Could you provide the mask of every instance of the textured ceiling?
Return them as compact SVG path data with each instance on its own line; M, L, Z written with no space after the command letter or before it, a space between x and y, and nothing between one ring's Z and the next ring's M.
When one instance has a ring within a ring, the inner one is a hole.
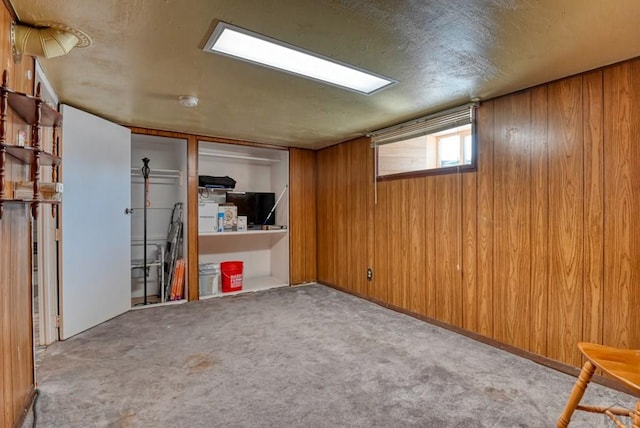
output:
M486 99L640 55L640 0L439 0L118 0L11 0L22 23L59 22L85 31L94 43L88 48L75 48L67 56L40 61L60 101L123 124L298 147L318 148L346 140L380 128L477 98ZM399 80L398 84L370 97L203 51L202 47L217 21L227 22ZM178 95L194 95L200 98L199 107L188 109L177 104Z

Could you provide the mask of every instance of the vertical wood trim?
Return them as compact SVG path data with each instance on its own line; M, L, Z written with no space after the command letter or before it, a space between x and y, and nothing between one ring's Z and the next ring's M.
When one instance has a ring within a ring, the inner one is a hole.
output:
M409 284L410 270L414 268L410 264L409 254L410 248L408 244L410 231L409 228L410 221L408 198L409 180L401 180L401 187L400 200L396 202L400 205L400 215L399 219L400 225L400 241L401 245L399 255L399 259L397 259L397 263L400 268L399 274L402 291L401 299L402 307L410 307L410 282Z
M326 192L325 186L326 186L325 178L326 174L326 170L324 160L326 156L326 152L322 150L316 153L316 210L315 214L316 228L317 232L320 232L320 222L325 212L325 205L323 199ZM316 251L317 281L320 282L326 281L326 276L324 273L324 268L326 265L326 255L327 253L324 247L324 240L322 236L326 231L324 233L316 233Z
M477 265L482 268L478 270L477 281L478 309L478 333L491 338L495 337L493 325L493 248L494 208L493 170L494 132L495 128L494 119L494 101L483 102L478 110L477 125L478 141L477 145L478 155L478 200L477 237L478 244Z
M199 270L198 272L199 258L198 215L198 142L195 136L189 136L187 139L187 241L187 269L188 301L199 300Z
M532 137L531 160L531 246L532 263L531 268L531 333L529 347L531 351L542 355L546 355L547 343L547 328L549 273L548 238L549 232L549 205L548 138L547 131L548 93L547 86L542 86L531 90L531 119Z
M302 214L303 208L301 203L295 204L289 204L289 279L292 285L303 283L304 257L304 223L302 219ZM289 198L293 201L298 199L298 194L304 186L301 182L302 166L302 154L297 151L300 149L289 149L289 150Z
M339 284L337 274L338 269L337 265L340 257L337 250L340 246L338 229L340 217L337 208L338 203L335 195L338 195L340 191L338 184L337 172L340 166L335 164L339 158L338 145L329 149L331 155L330 159L334 162L330 168L330 174L328 178L328 193L325 202L327 206L327 211L326 216L323 220L323 224L326 225L327 234L326 235L329 252L328 279L330 283Z
M4 416L0 421L6 426L11 426L21 419L34 384L33 363L32 319L31 260L31 240L29 216L26 206L7 204L0 226L0 252L2 256L0 260L0 310L0 369L3 373L0 395L4 398L0 404L0 413Z
M389 303L389 292L390 284L388 271L390 254L388 246L390 242L389 229L389 189L391 182L377 182L377 204L375 208L375 268L372 297L382 302Z
M327 224L329 211L328 202L330 192L329 183L329 163L330 153L328 148L317 153L317 163L316 210L316 222L318 231L316 244L317 252L317 276L319 282L331 283L329 275L329 258L331 254L330 249L328 246L330 229Z
M322 280L331 283L334 281L332 274L333 255L334 251L333 228L329 226L332 218L331 214L333 209L331 196L335 190L332 185L333 164L331 164L333 149L324 152L323 158L324 168L323 193L322 199L318 199L318 215L317 219L318 229L325 232L318 235L319 242L318 251L322 252L323 258L318 260L324 260L323 267L323 275Z
M411 286L410 279L411 271L416 268L411 265L410 252L411 254L411 246L409 245L411 233L411 209L410 204L405 201L409 201L409 183L411 180L402 180L402 199L400 203L402 207L402 212L400 229L402 234L402 245L398 262L401 268L401 275L403 287L402 306L406 308L411 307Z
M633 230L633 238L631 242L632 277L628 284L628 294L629 298L625 303L623 311L627 318L623 318L626 322L626 326L629 335L628 340L631 347L636 349L640 348L640 328L636 327L640 325L640 265L637 260L640 260L640 233L636 226ZM637 166L637 160L640 159L640 144L638 144L638 137L640 134L640 105L637 100L640 100L640 60L636 60L628 64L631 69L631 96L634 101L632 112L632 120L630 124L630 133L633 137L629 142L631 145L631 158L635 163L630 176L632 188L634 190L632 202L633 214L637 215L637 209L640 205L640 195L638 191L640 188L640 172Z
M402 228L403 224L403 218L406 214L406 211L402 205L405 201L404 196L405 180L397 180L391 182L388 188L389 191L387 196L388 204L388 230L389 234L387 259L388 267L389 302L390 304L402 307L405 297L405 283L403 279L403 275L402 256L403 252L404 236Z
M368 166L369 138L361 138L350 144L349 164L345 165L345 171L350 171L350 192L350 208L346 214L346 223L349 230L349 241L346 247L351 255L350 265L344 268L352 273L351 280L357 293L364 296L367 290L366 268L368 264L366 248L367 248L367 230L368 188L369 182L367 174Z
M317 279L317 232L316 213L317 207L316 203L317 197L316 193L317 185L317 174L316 151L305 151L307 156L304 177L304 188L311 193L303 198L296 199L292 199L293 204L297 201L303 201L305 207L305 228L304 232L306 240L305 255L304 282L315 282Z
M408 280L409 286L409 304L408 309L412 312L426 316L426 307L427 267L425 262L426 256L426 235L424 232L426 228L426 211L424 208L424 204L426 184L426 178L421 178L408 181L407 195L409 207L408 212L409 217L408 222L408 227L409 231L406 246L409 250L408 255L409 276Z
M11 269L9 253L11 249L5 246L11 241L10 228L14 210L7 206L0 224L0 244L2 247L2 257L0 257L0 292L3 297L0 301L0 379L0 421L2 426L10 426L13 422L13 414L12 405L14 401L12 387L12 379L11 374L13 373L11 355L13 348L11 325L11 318L13 314L10 297L11 289L14 284L9 282L9 273Z
M355 141L350 144L342 144L340 148L344 149L340 158L341 166L341 184L343 191L335 197L340 199L342 208L339 222L344 226L340 235L342 239L340 247L342 250L342 255L340 259L339 275L338 284L346 284L349 289L359 293L360 287L358 277L362 275L359 271L358 260L359 252L355 251L351 251L351 244L355 236L357 235L358 223L363 224L355 219L359 218L355 199L360 191L356 188L357 178L354 172L359 167L357 152L358 141Z
M315 152L308 150L291 148L290 153L289 175L290 213L289 227L290 249L290 276L292 285L316 281L316 156Z
M25 285L13 288L13 302L14 316L12 320L12 329L15 333L13 337L15 353L14 357L14 378L13 385L15 401L14 406L14 421L23 417L25 408L29 403L27 402L34 385L33 346L32 287L32 258L31 221L22 224L23 227L12 230L14 241L24 241L23 251L12 253L12 265L17 268L19 277L25 278ZM29 238L25 239L25 235L20 233L20 229L25 230Z
M604 309L603 341L606 345L628 348L636 348L640 346L640 332L637 327L640 322L639 310L640 304L640 275L638 261L640 259L639 238L635 220L638 216L640 177L637 166L637 161L640 157L640 149L637 143L640 132L640 78L640 61L636 60L604 70L604 141L605 155L604 176L606 193L605 198L605 254Z
M375 201L375 193L376 189L375 176L375 169L374 165L375 159L374 149L370 147L371 141L367 138L367 166L366 170L367 180L366 186L367 198L367 267L373 269L373 281L367 281L366 296L374 296L373 288L377 274L375 255L376 250L375 231L375 212L376 208Z
M347 249L349 238L349 231L346 221L348 217L347 206L350 196L348 188L348 182L349 177L346 167L349 163L347 144L341 144L337 146L336 155L336 167L334 170L334 184L336 191L333 196L335 217L331 227L334 231L334 258L333 262L334 270L333 276L335 284L345 284L349 289L353 289L354 284L348 281L350 255Z
M423 234L426 244L426 257L425 261L426 269L426 315L431 318L436 318L438 305L437 300L437 289L438 285L436 275L436 265L437 261L436 246L436 218L435 214L437 209L436 202L436 176L425 177L426 195L424 202L424 209L426 216L425 220L426 226Z
M583 226L584 222L583 205L584 197L583 160L582 76L573 78L563 80L549 85L549 134L553 139L553 145L549 153L549 174L551 185L549 192L549 202L551 214L549 221L550 244L549 248L550 260L550 281L553 285L549 291L549 314L548 321L552 328L548 329L547 353L552 358L578 366L581 362L577 344L582 338L583 258Z
M584 278L583 331L582 340L595 343L603 343L603 326L604 244L604 156L603 101L603 75L602 70L584 75L583 82L583 101L584 163L584 210L585 222L584 245Z
M530 134L530 92L524 92L495 100L494 106L495 110L494 171L494 242L494 289L493 293L494 323L494 335L497 340L526 350L529 342L530 324L530 236Z
M457 173L449 175L442 175L434 177L436 186L435 235L435 250L436 258L435 262L436 278L436 318L445 322L459 327L462 323L462 316L461 312L462 298L460 275L458 268L459 246L459 234L460 222L458 218L459 189Z
M303 180L304 162L304 155L302 150L293 148L289 150L289 193L292 204L290 204L289 223L290 269L290 280L292 285L304 283L304 270L305 252L304 243L306 238L305 234L304 209L303 205L305 184Z
M367 245L368 226L367 221L370 207L369 196L371 186L368 175L371 165L369 138L362 138L320 150L317 154L317 225L319 232L317 236L318 281L338 286L360 294L369 288L366 277L366 270L368 263Z
M462 196L461 200L462 208L462 235L463 239L462 258L462 267L463 314L462 327L470 331L479 332L478 309L477 263L477 229L478 203L477 174L473 173L462 174Z

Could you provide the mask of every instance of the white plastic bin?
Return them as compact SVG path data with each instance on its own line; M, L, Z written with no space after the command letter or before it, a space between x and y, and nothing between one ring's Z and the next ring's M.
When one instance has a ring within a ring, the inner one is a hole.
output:
M219 294L220 290L219 282L220 278L220 265L212 263L201 263L199 266L199 292L200 296L210 296Z

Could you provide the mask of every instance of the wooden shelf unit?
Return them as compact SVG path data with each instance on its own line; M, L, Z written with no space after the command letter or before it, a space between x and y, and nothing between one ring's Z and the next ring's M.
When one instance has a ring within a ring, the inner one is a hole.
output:
M62 115L52 107L45 103L41 97L40 83L36 89L36 97L12 90L8 86L8 73L6 69L2 76L2 84L0 88L0 220L2 216L4 203L16 203L31 204L32 216L37 219L39 203L48 203L58 205L59 201L40 198L40 167L45 166L52 166L52 182L57 182L58 170L61 160L55 129L53 133L52 152L47 152L41 148L41 136L40 132L42 127L50 127L59 128L62 123ZM30 167L30 174L33 185L33 198L7 198L4 192L7 155ZM7 125L6 121L8 106L31 127L29 144L24 146L13 145L7 143Z
M4 143L0 143L5 149L7 154L21 161L26 164L31 164L37 155L40 159L40 166L58 166L61 162L61 158L58 156L39 149L35 149L34 147L26 146L17 146Z
M62 202L60 201L41 198L36 199L16 198L0 198L0 203L27 203L25 204L32 203L45 203L54 205L58 205Z
M8 104L25 122L32 125L60 127L62 124L62 114L44 102L40 95L40 88L37 88L35 96L28 95L23 93L14 91L7 87L6 81L4 72L2 90L6 92Z

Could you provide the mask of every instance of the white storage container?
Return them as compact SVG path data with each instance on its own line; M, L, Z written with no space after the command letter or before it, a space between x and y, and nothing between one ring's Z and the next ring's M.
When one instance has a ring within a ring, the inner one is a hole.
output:
M198 205L198 229L199 233L208 232L216 232L218 229L218 215L219 207L218 203L212 202L200 202Z
M207 264L199 264L199 295L202 297L216 295L220 293L220 264L207 263Z

